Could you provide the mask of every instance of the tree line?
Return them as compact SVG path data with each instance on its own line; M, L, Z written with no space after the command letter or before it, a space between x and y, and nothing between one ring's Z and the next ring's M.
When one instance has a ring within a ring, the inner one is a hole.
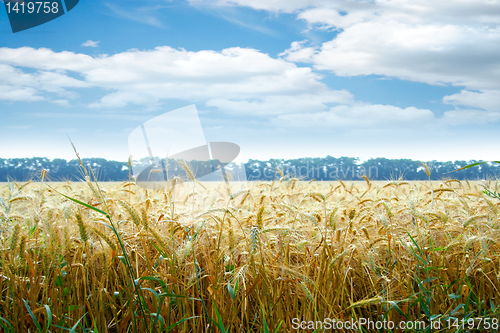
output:
M234 164L227 165L224 169L230 173L244 170L248 180L269 180L278 179L282 177L309 180L315 179L324 181L335 180L361 180L365 176L372 180L429 180L428 172L431 180L450 179L450 178L462 180L495 179L500 175L500 166L496 164L485 164L472 168L456 172L454 171L466 165L478 161L432 161L422 162L409 159L397 159L375 158L360 162L358 158L328 156L323 158L275 159L264 161L251 159L246 163L238 165ZM47 179L54 181L78 181L85 178L79 160L52 159L39 157L28 158L0 159L0 182L11 180L19 181L38 180L42 170L47 170ZM90 171L101 181L123 181L128 180L132 172L126 162L113 161L100 158L85 158L81 160L85 167ZM207 162L197 161L189 161L190 166L195 170L207 169ZM205 174L211 170L202 172Z

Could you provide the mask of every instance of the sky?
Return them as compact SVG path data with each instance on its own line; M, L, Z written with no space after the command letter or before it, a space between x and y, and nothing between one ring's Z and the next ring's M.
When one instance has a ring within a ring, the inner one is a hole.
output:
M424 160L499 160L500 129L500 0L349 0L112 0L106 1L82 0L73 10L48 23L17 33L12 32L5 8L0 10L0 158L41 157L73 159L72 141L81 157L98 157L125 162L129 158L128 138L132 131L143 123L172 110L192 105L197 109L206 142L233 142L241 147L237 161L256 159L344 156L366 159L379 157Z

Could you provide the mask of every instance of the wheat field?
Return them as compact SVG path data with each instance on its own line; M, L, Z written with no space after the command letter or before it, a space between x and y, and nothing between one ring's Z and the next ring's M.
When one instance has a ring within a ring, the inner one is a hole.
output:
M5 332L292 332L297 322L309 323L305 332L324 331L316 325L327 317L342 321L365 319L396 322L413 320L442 322L441 331L454 331L445 326L456 319L478 321L500 315L499 208L500 201L483 193L483 185L496 192L499 184L448 180L429 182L308 182L284 178L271 182L229 183L201 183L176 179L169 182L163 190L144 190L133 182L119 183L69 182L53 183L40 182L0 184L0 329ZM358 332L389 331L360 326ZM405 331L431 331L426 328Z

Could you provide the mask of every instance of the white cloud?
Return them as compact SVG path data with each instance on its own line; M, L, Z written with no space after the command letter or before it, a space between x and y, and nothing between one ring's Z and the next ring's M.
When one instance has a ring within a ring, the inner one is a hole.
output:
M0 50L0 65L5 64L9 64L15 66L30 68L40 70L62 71L69 70L82 73L91 69L96 65L96 61L93 57L80 53L68 52L70 51L55 52L47 48L43 48L35 49L30 47L12 48L2 47Z
M396 77L401 79L422 82L430 84L449 84L466 87L470 89L500 89L500 58L496 55L500 53L500 27L487 31L461 26L432 24L424 25L414 25L402 22L392 21L374 20L353 25L342 32L334 39L323 44L315 53L309 48L298 48L296 44L284 53L285 58L292 61L311 62L317 69L330 71L340 76L377 75Z
M57 132L62 133L74 133L78 132L78 130L74 128L61 128L57 130Z
M31 73L27 73L20 69L7 64L3 64L0 59L0 100L15 101L25 101L30 102L44 100L52 100L51 96L44 96L44 93L50 93L69 98L75 97L75 93L66 90L66 88L70 88L87 87L86 83L73 78L66 75L64 71L53 71L39 70ZM30 67L28 64L26 67Z
M14 87L6 85L0 85L0 100L11 101L22 101L29 102L40 101L44 99L42 96L38 95L37 90L27 87Z
M240 14L240 12L231 8L219 8L216 12L218 16L234 24L238 25L242 27L256 31L275 37L279 37L279 33L276 31L268 28L256 22L252 22L252 20L245 16Z
M99 47L99 41L97 41L87 40L87 41L81 44L81 46L86 47L95 47L93 48Z
M177 99L204 104L229 114L264 116L271 118L274 123L292 127L310 127L391 130L420 126L443 128L450 125L459 125L476 116L476 123L500 121L494 112L498 99L497 82L484 76L474 78L472 69L452 71L454 64L445 64L445 59L452 57L446 45L448 39L456 39L464 30L451 25L444 28L430 25L417 29L398 22L383 24L379 22L367 22L383 36L379 39L374 35L363 36L364 24L354 25L317 50L306 46L305 42L297 42L277 59L254 49L230 48L219 51L204 50L195 52L163 46L150 50L130 50L112 55L90 56L83 54L25 47L16 49L0 48L0 75L0 99L16 101L33 101L45 99L62 106L69 106L68 98L75 98L75 90L90 87L100 88L106 94L89 105L94 108L121 108L131 104L144 106L154 109L167 99ZM488 113L466 110L449 111L439 120L432 111L413 107L401 108L389 105L374 105L357 101L351 93L345 90L332 90L321 82L322 76L309 67L300 67L291 61L312 61L317 68L335 70L338 75L358 75L377 74L394 76L436 84L449 82L451 76L457 82L494 87L480 92L463 91L459 94L447 96L442 101L456 106L479 107L487 109ZM429 54L445 52L441 63L436 63ZM384 43L391 46L371 53L378 45ZM416 60L412 67L407 64L409 57ZM389 48L403 58L396 58L390 53ZM432 35L436 36L432 44L426 42ZM471 36L480 37L475 30L470 30ZM65 98L51 98L52 93ZM456 54L459 63L462 55ZM476 64L476 70L484 64Z
M68 100L60 99L56 100L51 101L52 103L60 106L67 107L71 106Z
M217 1L218 5L246 6L259 10L296 13L298 19L306 21L312 29L337 30L335 37L318 47L308 46L305 41L292 43L291 47L280 55L284 59L295 62L310 63L315 69L329 71L340 76L353 76L378 75L431 84L446 84L463 87L467 90L477 90L482 98L461 95L459 99L456 95L444 100L452 104L463 104L465 98L471 107L478 108L491 107L496 101L496 96L500 90L500 29L500 0L445 0L439 1L425 0L325 1L271 1L266 5L264 1L238 0Z
M449 96L444 99L446 103L493 110L500 92L500 18L500 0L385 0L363 1L335 0L214 0L210 1L190 0L192 5L207 4L214 6L239 6L279 13L295 13L298 19L308 22L310 29L321 29L338 31L334 38L317 47L308 46L306 41L294 41L289 49L280 54L282 58L293 62L310 63L315 69L329 71L339 76L353 76L378 75L431 84L448 84L479 92Z
M479 92L470 91L466 90L461 90L461 92L457 94L450 95L443 98L443 102L449 104L460 106L472 106L484 109L484 110L500 112L500 90L487 90Z
M34 127L33 125L22 125L16 126L12 125L14 126L3 126L6 128L18 130L25 130L30 129Z
M494 123L500 121L500 112L495 112L478 110L474 109L463 109L461 110L457 110L449 111L445 112L442 118L443 123L451 125L485 125L489 123Z
M465 21L480 25L489 24L498 25L497 17L500 13L499 0L442 0L438 2L431 0L360 0L356 1L348 0L189 0L189 3L195 6L205 5L218 6L238 6L274 12L295 13L301 18L312 24L319 24L324 26L345 28L351 24L372 19L376 17L386 17L406 19L410 22L441 22L461 24Z
M297 105L309 106L315 98L320 103L348 103L352 98L348 92L331 90L320 81L322 77L307 67L299 67L292 63L282 59L276 59L255 49L229 48L219 52L206 50L194 52L164 46L144 51L130 50L113 55L104 55L95 57L69 52L56 52L46 49L36 49L25 47L17 49L0 48L0 66L18 74L8 76L15 77L18 86L28 86L38 89L39 95L44 91L56 92L60 94L74 92L74 88L97 87L109 92L99 100L92 102L91 107L123 107L129 104L144 105L151 107L157 106L162 100L171 98L199 102L212 101L212 105L225 101L262 101L251 105L269 110L283 102L284 106L291 101ZM22 71L24 67L37 71L36 74L28 74ZM300 96L311 101L300 101ZM223 109L229 111L227 102ZM33 85L34 80L40 83Z
M214 6L240 6L247 7L259 10L263 10L276 12L280 12L291 13L296 11L300 9L306 8L314 4L320 4L328 1L314 0L187 0L191 5L198 6L205 6L209 5Z
M98 101L93 102L89 106L93 108L99 108L103 107L114 108L121 108L127 106L128 104L143 105L153 106L158 105L158 98L147 94L143 94L130 91L117 91L119 92L110 93L106 95Z
M384 131L402 127L407 128L414 128L417 126L426 126L431 125L437 121L432 111L425 109L418 109L414 107L402 108L389 105L376 105L358 102L352 105L341 105L335 106L326 111L313 113L291 114L282 115L277 117L275 123L284 126L310 128L321 128L368 129L374 129Z
M214 106L227 113L236 114L244 114L262 116L266 115L268 116L289 114L302 113L307 110L307 114L312 114L316 112L321 112L327 109L329 104L349 104L354 102L354 96L344 89L340 91L326 91L314 94L282 95L267 96L263 98L253 99L242 99L236 100L219 98L217 99L211 99L207 101L207 106Z
M417 136L430 132L434 136L438 135L453 134L449 131L450 126L471 125L483 125L500 122L500 112L471 109L460 109L444 112L443 117L437 117L431 110L412 107L401 108L395 106L357 102L347 105L337 105L322 111L307 113L291 113L279 115L271 119L276 126L295 128L306 130L322 131L331 129L356 132L363 136L370 132L389 136L398 133Z
M94 41L89 39L89 40L85 41L87 42L82 43L82 46L93 47L99 47L99 41Z
M302 41L298 41L292 42L291 47L278 55L281 57L285 57L287 61L298 62L310 62L317 52L314 47L304 47L307 41L306 40Z

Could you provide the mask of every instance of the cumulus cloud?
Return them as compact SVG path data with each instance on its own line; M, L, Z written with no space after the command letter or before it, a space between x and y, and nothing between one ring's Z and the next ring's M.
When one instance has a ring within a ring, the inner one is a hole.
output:
M13 101L22 101L31 102L44 100L53 101L51 94L68 98L74 98L76 94L65 89L74 88L87 87L86 83L73 78L60 71L53 71L39 70L31 73L27 73L22 70L11 65L0 62L0 100Z
M301 44L292 44L291 48L282 54L289 61L311 62L317 69L330 71L340 76L373 75L388 76L431 84L449 84L468 87L470 89L500 89L500 83L497 78L500 73L500 59L496 56L500 51L500 27L487 29L468 26L436 23L422 24L408 23L408 20L387 19L383 16L349 25L332 40L324 43L316 50Z
M282 59L276 59L256 50L236 47L225 49L219 52L207 50L194 52L164 46L149 50L130 50L116 54L93 57L71 52L57 52L47 49L37 49L26 47L16 49L0 48L0 71L10 71L9 80L11 85L32 87L33 91L43 96L43 90L70 95L75 90L71 88L97 87L109 92L101 98L91 103L92 107L117 108L131 104L155 107L164 99L178 99L201 102L210 101L210 105L219 106L225 111L237 113L238 109L231 110L230 102L242 112L257 112L249 107L265 109L276 115L284 111L271 111L281 105L290 105L289 110L303 111L299 106L307 107L315 103L320 106L324 103L349 103L354 98L346 91L330 90L321 80L321 76L308 67L299 67L293 63ZM29 68L36 73L26 73L20 68Z
M423 126L437 122L432 111L425 109L419 109L414 107L402 108L389 105L376 105L358 102L351 105L340 105L332 107L328 110L311 114L306 113L281 115L276 118L276 122L284 126L311 128L319 128L323 127L334 128L358 128L386 130L396 127L414 128L419 125Z
M495 74L497 61L488 48L497 49L496 45L487 44L485 39L496 40L496 31L484 32L465 26L431 24L415 25L395 20L383 22L375 18L363 21L351 17L349 21L343 20L343 29L334 39L317 48L307 46L307 41L297 41L277 59L257 50L237 47L217 51L205 50L195 52L163 46L150 50L129 50L112 55L89 56L85 54L70 52L57 52L43 48L0 48L0 99L12 101L35 101L46 100L62 106L69 106L68 99L75 98L77 89L93 87L100 88L105 95L89 104L94 108L121 108L132 104L154 108L167 99L179 99L203 104L229 114L266 116L276 123L292 127L338 127L391 129L396 127L403 128L416 125L437 126L459 125L472 119L478 124L498 121L499 84ZM468 87L460 93L444 97L443 102L457 107L466 106L467 110L447 111L442 118L436 118L432 111L412 107L404 108L388 105L376 105L359 102L349 91L329 89L322 81L322 76L311 67L299 67L294 62L311 62L316 69L327 70L343 76L376 74L435 84L453 84ZM301 15L313 13L312 4L296 1L293 9L282 10L301 11ZM376 4L360 3L357 15L369 17L367 8ZM466 61L474 52L481 53L484 61L470 64ZM323 28L331 26L326 17L319 17L315 23L322 22ZM338 12L339 22L353 13ZM473 108L482 108L488 112L477 111ZM468 50L460 53L465 44ZM459 39L469 33L463 41Z
M354 102L354 96L346 90L338 91L324 91L313 94L283 95L267 96L262 98L248 99L225 99L223 98L211 99L207 101L207 106L214 106L227 113L236 114L241 114L258 115L262 116L266 115L270 116L286 114L301 113L307 110L308 114L312 114L316 112L320 112L326 110L329 104L349 104Z
M477 104L466 104L474 108L484 108L484 104L493 104L496 100L492 91L500 92L500 57L500 0L466 0L456 1L446 0L437 2L429 0L322 1L299 0L290 2L286 1L221 0L213 2L221 6L244 6L260 10L279 12L295 13L297 18L308 23L311 29L322 29L336 31L335 37L319 46L308 45L306 41L293 42L288 50L279 55L291 62L310 63L315 69L329 71L339 76L351 76L378 75L431 84L451 85L463 87L467 90L479 91L473 99L469 93L467 103L477 102ZM463 93L458 100L456 95L445 100L451 104L457 105L465 101Z
M366 22L349 28L330 41L323 44L320 49L314 52L309 48L302 49L294 46L283 54L291 61L305 61L313 63L316 69L331 71L340 76L379 75L432 84L450 84L476 90L481 89L500 89L500 82L497 78L500 73L500 59L494 55L500 53L500 30L487 33L464 27L431 25L423 26L413 26L399 22ZM303 55L309 55L309 60Z
M0 85L0 100L11 101L24 101L28 102L39 101L45 99L41 96L37 94L39 93L34 89L25 87L22 88L18 87L18 88L6 85Z
M445 112L441 120L445 123L449 125L485 125L489 123L494 123L500 121L500 112L485 111L481 110L473 109L463 109L450 111Z
M486 90L479 92L475 91L463 90L459 93L443 97L443 102L449 104L460 106L466 106L470 107L472 106L484 109L484 110L496 112L500 112L500 90Z
M81 44L81 46L86 47L92 47L94 48L99 47L99 41L97 41L87 40L87 41Z
M307 41L294 41L289 49L280 54L282 58L292 62L309 63L317 70L329 71L339 76L379 75L435 85L453 85L478 92L445 97L444 102L454 105L466 105L473 108L492 108L500 91L500 57L500 0L463 0L459 1L445 0L436 2L432 0L385 0L363 1L333 0L213 0L209 1L189 0L194 6L202 3L217 6L239 6L279 13L294 13L298 19L307 22L310 28L336 31L335 37L319 46L308 45Z
M311 62L311 60L317 53L316 48L303 46L307 43L307 39L303 41L298 41L292 42L291 47L278 55L281 57L285 57L287 61L298 62Z
M444 0L437 2L430 0L377 0L371 1L363 0L359 1L341 0L188 0L191 5L237 6L280 13L295 13L298 18L306 20L309 24L318 24L327 27L334 27L344 28L352 24L372 19L376 17L386 17L404 19L409 19L413 22L443 22L457 24L462 24L466 22L480 25L489 24L498 25L498 16L500 12L498 0Z

